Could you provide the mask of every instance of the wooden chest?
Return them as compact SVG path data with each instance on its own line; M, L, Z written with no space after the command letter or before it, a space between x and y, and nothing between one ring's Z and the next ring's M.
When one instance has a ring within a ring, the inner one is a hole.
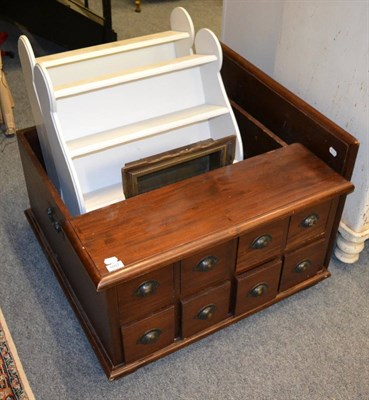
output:
M18 140L31 207L26 214L84 328L109 379L115 379L206 336L330 276L327 269L345 196L354 189L349 181L358 146L353 138L224 46L223 79L240 127L247 157L244 161L190 178L77 217L71 216L45 172L35 129L31 128L18 132Z

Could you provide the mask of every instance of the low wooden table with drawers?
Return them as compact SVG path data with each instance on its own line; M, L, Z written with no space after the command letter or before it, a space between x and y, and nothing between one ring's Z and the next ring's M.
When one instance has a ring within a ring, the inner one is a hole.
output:
M71 216L48 179L37 157L37 136L34 129L18 133L20 148L31 206L27 214L86 330L109 378L115 379L280 300L331 275L324 262L339 198L353 190L353 186L300 144L294 144L131 198L119 203L76 217ZM106 260L113 257L125 265L109 273Z
M330 276L328 267L346 195L354 189L350 181L358 148L356 139L274 81L223 44L222 77L240 129L246 160L205 173L76 217L71 215L46 173L35 127L20 131L17 135L30 204L26 214L109 379L115 379L261 310Z

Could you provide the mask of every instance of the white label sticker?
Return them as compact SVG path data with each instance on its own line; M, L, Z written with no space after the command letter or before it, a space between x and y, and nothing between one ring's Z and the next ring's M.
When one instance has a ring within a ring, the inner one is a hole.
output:
M118 262L118 258L116 257L108 257L110 258L106 258L104 261L105 265L113 264L114 263Z
M116 257L109 257L104 260L104 262L108 271L111 272L119 269L124 267L124 263Z

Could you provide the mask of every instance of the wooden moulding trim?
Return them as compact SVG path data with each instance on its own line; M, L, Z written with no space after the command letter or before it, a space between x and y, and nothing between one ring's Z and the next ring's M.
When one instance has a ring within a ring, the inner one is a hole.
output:
M299 97L280 84L268 75L223 43L221 43L224 56L241 68L247 71L249 75L253 76L257 81L280 97L299 111L300 113L305 115L316 124L321 126L328 133L344 144L346 148L346 152L340 173L347 179L351 178L359 145L359 141L349 133L310 105Z
M269 301L258 307L239 315L230 317L214 325L207 329L187 338L181 339L166 347L148 356L127 365L119 366L113 369L108 377L111 381L129 374L142 367L165 356L189 345L214 333L224 328L240 321L284 299L310 287L331 276L330 271L323 269L314 276L295 286L277 295L273 300Z
M140 185L140 180L146 176L158 174L165 172L168 168L175 167L177 168L186 163L193 163L206 157L210 157L215 154L219 156L218 162L214 166L209 166L209 170L226 166L233 163L235 155L236 140L236 136L232 135L219 139L208 139L186 146L181 147L136 161L128 163L122 168L122 177L124 194L126 199L150 190L149 188ZM169 183L167 179L165 184L176 182L199 174L192 171L189 174L184 173L169 177ZM155 188L163 187L163 184L157 184Z

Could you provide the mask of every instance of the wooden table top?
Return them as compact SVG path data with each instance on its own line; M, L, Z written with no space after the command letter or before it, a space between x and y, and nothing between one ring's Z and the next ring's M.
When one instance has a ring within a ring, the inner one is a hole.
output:
M129 279L134 274L147 272L151 269L170 264L202 248L232 239L256 226L284 217L305 207L353 191L353 185L338 174L300 144L293 144L270 152L131 198L124 201L71 219L71 224L84 250L95 266L94 280L99 290L123 280ZM104 259L114 257L123 262L124 267L113 272L107 270Z

